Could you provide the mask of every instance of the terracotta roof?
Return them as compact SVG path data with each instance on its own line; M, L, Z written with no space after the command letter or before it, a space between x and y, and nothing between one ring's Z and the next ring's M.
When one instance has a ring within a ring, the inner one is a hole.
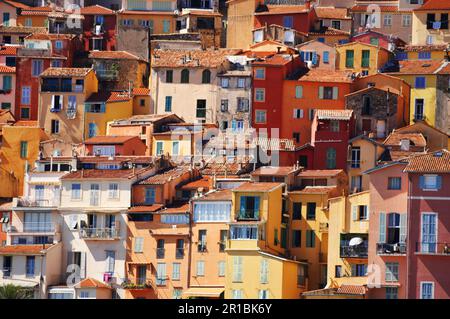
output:
M388 136L384 142L385 145L400 145L400 144L402 140L408 140L412 142L414 146L422 147L426 147L427 143L426 139L424 137L421 133L399 133L395 131Z
M101 91L99 92L93 93L90 95L88 99L86 99L85 103L94 103L109 102L107 103L116 102L121 102L128 101L132 98L128 95L128 92L121 92L115 91L111 92L105 91Z
M269 15L288 14L303 13L307 13L310 11L309 10L306 6L302 5L268 5L266 6L268 10L269 11L255 12L254 14L255 16L260 15Z
M221 190L214 190L205 194L203 196L196 198L191 199L194 201L231 201L232 199L232 193L231 189L225 189Z
M205 190L211 189L213 185L213 182L211 178L207 176L206 176L199 179L189 182L185 184L180 187L181 190L196 190L200 188L202 188Z
M16 68L15 67L11 67L4 65L0 65L0 73L14 73L16 72Z
M445 64L440 70L438 70L437 74L443 74L447 75L450 74L450 63Z
M425 11L444 10L450 10L450 1L446 0L429 0L426 2L420 7L414 10L415 11Z
M252 65L257 66L261 65L262 66L272 65L275 66L281 66L289 63L293 61L298 55L284 54L273 54L260 59L253 61Z
M231 49L209 50L170 50L156 49L152 55L152 67L168 67L175 68L180 67L193 68L197 67L210 68L216 68L223 64L226 60L226 56L235 55L242 51L239 49ZM183 62L187 60L187 62Z
M412 156L421 154L425 154L426 152L409 151L393 150L387 150L387 154L383 154L380 160L383 161L398 161L406 159Z
M206 164L206 165L201 171L203 175L229 176L236 175L241 175L248 172L248 162L229 161L217 159L216 161L212 161Z
M317 116L319 120L350 120L352 116L353 112L353 110L317 110Z
M170 214L187 213L190 211L190 207L189 202L174 202L169 206L162 210L158 211L158 214Z
M395 72L389 73L393 75L398 74L427 74L431 75L439 72L441 68L445 67L447 62L432 60L429 61L413 60L398 61L400 66L399 72Z
M171 181L172 180L181 176L186 173L190 170L189 166L178 166L180 167L173 168L164 172L156 174L145 179L139 182L140 185L161 185Z
M283 185L285 183L267 182L245 182L231 191L236 192L268 192L273 190Z
M317 177L321 178L322 177L334 177L342 173L344 171L340 169L331 169L329 170L305 170L296 175L302 178Z
M42 6L40 7L29 7L26 9L21 11L20 15L25 16L48 16L54 10L49 6Z
M9 0L4 0L2 1L16 8L22 9L26 9L30 7L26 5L21 3Z
M38 255L45 254L48 249L54 245L42 245L38 244L40 245L13 245L0 247L0 255Z
M450 152L444 149L437 151L421 155L413 156L410 159L408 164L405 169L406 172L423 173L450 173Z
M173 113L170 113L166 114L153 114L139 115L135 115L125 119L119 119L110 124L116 126L125 125L125 126L132 125L148 125L156 122L170 117L174 117L179 118ZM180 121L182 121L181 118Z
M161 204L151 204L153 205L143 206L145 205L134 206L130 208L129 208L128 212L131 213L141 213L154 212L159 210L163 208L165 206Z
M113 10L107 8L99 5L94 5L90 6L84 7L80 9L80 13L83 15L113 15L115 14Z
M88 57L92 59L116 59L135 60L141 60L141 58L126 51L90 51Z
M341 71L335 70L312 69L302 76L297 80L302 82L306 81L315 82L329 82L348 83L352 83L353 81L351 77L352 72Z
M107 145L114 144L123 144L128 141L137 137L138 136L97 136L90 138L83 143L87 145L98 144L109 144Z
M408 52L414 52L433 51L445 51L448 46L447 44L442 44L440 45L436 44L434 45L405 45L402 49Z
M286 176L298 170L292 166L282 166L278 167L274 166L262 166L251 173L252 176L261 176L265 175L272 176Z
M37 34L31 34L29 35L24 39L31 40L70 40L76 37L76 35L72 34L53 34L35 33Z
M95 288L112 289L110 286L95 279L91 278L86 278L84 279L74 286L76 288Z
M299 191L292 191L291 193L311 194L326 194L332 191L336 190L336 186L306 186L305 188Z
M310 35L329 36L349 36L350 34L351 33L343 30L335 29L331 27L323 27L321 30L317 31L311 31L307 34Z
M47 33L47 28L43 27L33 27L13 26L6 26L0 25L0 33L23 34L42 33Z
M365 286L359 285L344 285L344 284L340 286L336 292L336 294L358 295L365 295L367 291L367 289Z
M59 68L51 67L47 69L39 76L44 77L85 77L89 72L94 70L91 68Z
M34 127L38 127L38 121L24 120L20 120L16 122L15 121L14 126L19 126Z
M60 178L62 179L71 179L69 180L76 179L130 179L138 174L148 169L145 168L143 169L123 169L113 170L91 169L84 169L69 173Z
M268 138L266 137L259 137L256 139L256 143L261 149L275 151L273 150L284 151L294 151L295 149L295 144L293 139Z
M379 5L381 12L409 12L411 11L404 10L400 10L398 6L394 5ZM367 12L369 5L356 5L349 9L353 12Z
M7 45L9 46L1 46L0 49L0 55L11 56L15 56L17 53L18 46L13 46Z
M323 19L338 19L343 20L343 19L347 20L351 20L352 18L348 15L347 8L326 7L315 7L314 9L318 18Z
M133 88L132 95L137 96L149 96L150 94L150 89L148 88Z
M150 15L148 16L155 15L172 16L176 16L176 15L173 10L169 11L155 11L139 10L133 11L135 10L119 10L119 17L122 15Z

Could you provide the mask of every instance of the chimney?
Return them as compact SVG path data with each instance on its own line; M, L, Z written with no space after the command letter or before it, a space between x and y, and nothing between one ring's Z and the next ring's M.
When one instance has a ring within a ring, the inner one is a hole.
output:
M281 47L279 45L277 48L277 53L278 55L281 51Z

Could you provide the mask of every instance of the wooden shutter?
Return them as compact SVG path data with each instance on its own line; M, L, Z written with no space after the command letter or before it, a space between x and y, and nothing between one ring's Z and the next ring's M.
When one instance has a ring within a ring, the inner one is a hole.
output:
M400 243L404 243L406 242L407 230L407 224L406 226L407 218L407 214L405 213L401 214L400 215Z
M381 243L385 243L386 241L386 213L381 212L379 215L379 242Z

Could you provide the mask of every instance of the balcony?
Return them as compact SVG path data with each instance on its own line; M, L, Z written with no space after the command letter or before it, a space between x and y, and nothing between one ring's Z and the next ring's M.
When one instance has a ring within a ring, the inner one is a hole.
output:
M119 237L119 229L115 228L82 228L80 231L80 236L82 239L91 240L111 240L118 239Z
M237 219L240 220L259 220L259 211L255 210L245 209L247 210L240 210Z
M47 199L37 199L23 198L19 198L17 202L16 208L17 207L26 207L30 208L49 207L55 207L59 205L59 203L54 198L53 200Z
M24 222L23 225L23 232L28 232L33 233L31 232L44 233L51 233L55 232L55 228L53 223L49 222Z
M145 277L141 278L138 277L133 280L127 279L124 280L121 285L123 289L133 290L146 289L154 287L151 281L151 280Z
M340 249L340 258L367 258L368 256L368 249L367 245L360 245L356 246L341 246Z
M165 248L157 248L156 251L156 258L159 259L164 259L165 257Z
M361 162L362 161L356 160L350 160L349 162L349 166L352 168L360 168Z
M434 243L416 242L416 249L415 253L417 254L424 255L435 255L446 256L450 256L450 243Z
M406 244L404 243L386 244L388 243L377 243L376 247L377 253L377 255L405 255L406 253Z
M98 69L95 70L97 77L101 80L107 80L105 81L111 80L115 80L117 79L119 75L119 71L117 70Z
M207 251L207 247L205 243L201 243L199 244L198 245L198 252L205 252Z
M2 269L3 275L2 277L5 279L11 278L11 268L9 267L5 267Z

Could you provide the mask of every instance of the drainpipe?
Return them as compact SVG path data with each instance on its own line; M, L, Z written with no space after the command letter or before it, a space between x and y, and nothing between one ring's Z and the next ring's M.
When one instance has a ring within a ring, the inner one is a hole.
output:
M409 290L410 264L410 260L409 256L411 255L411 249L410 236L409 236L411 225L411 221L409 217L410 216L410 212L412 205L411 200L411 192L412 186L410 181L410 177L408 176L407 182L408 180L407 205L407 210L406 214L407 222L407 229L406 240L407 244L406 257L406 271L405 298L408 298L409 294Z

